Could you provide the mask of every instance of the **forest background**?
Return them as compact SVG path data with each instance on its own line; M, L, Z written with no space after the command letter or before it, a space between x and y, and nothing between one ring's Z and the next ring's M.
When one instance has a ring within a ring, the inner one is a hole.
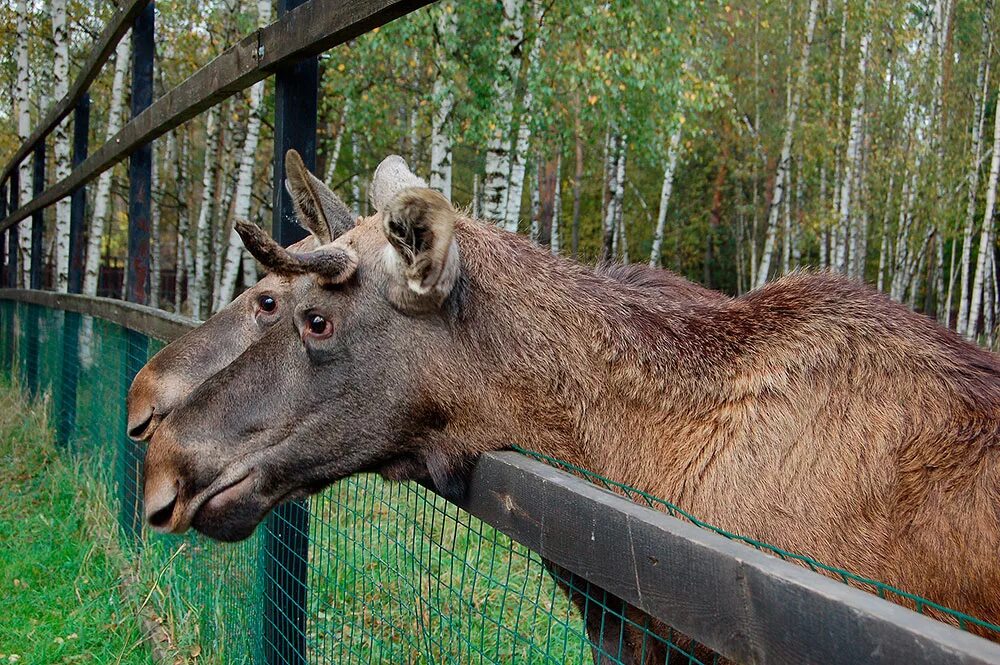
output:
M664 266L715 289L738 295L796 269L830 269L862 280L966 335L992 346L998 319L995 214L1000 158L999 83L993 0L764 0L743 6L716 1L442 0L321 56L317 173L360 214L367 214L366 181L382 157L395 152L457 204L567 256ZM267 79L155 141L152 304L202 319L229 301L242 286L256 280L256 267L231 227L238 216L270 225L273 81ZM69 85L116 5L106 0L0 0L0 155L10 155ZM275 19L271 0L157 0L156 95L170 89L250 31ZM85 293L120 294L126 246L126 166L122 163L90 186ZM104 142L128 120L130 40L126 37L92 88L91 146ZM66 289L69 199L46 211L44 256L49 287ZM69 119L56 132L48 155L50 180L69 173ZM21 203L30 199L30 159L23 166ZM26 223L21 232L21 252L30 250Z

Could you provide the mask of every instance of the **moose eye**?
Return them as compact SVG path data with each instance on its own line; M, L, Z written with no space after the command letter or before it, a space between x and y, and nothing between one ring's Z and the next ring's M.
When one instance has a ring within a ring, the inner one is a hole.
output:
M332 331L332 325L326 318L318 314L312 314L307 319L307 325L309 334L315 337L324 338L329 336Z
M258 298L258 305L261 311L268 313L273 312L277 306L276 300L271 295L263 295Z

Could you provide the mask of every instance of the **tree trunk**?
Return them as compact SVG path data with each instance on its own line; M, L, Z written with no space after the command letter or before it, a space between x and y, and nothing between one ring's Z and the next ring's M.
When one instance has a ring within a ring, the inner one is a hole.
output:
M182 140L183 136L177 141L176 162L176 181L175 186L178 199L178 211L175 266L175 291L174 312L179 314L190 311L189 303L187 298L182 297L184 286L188 281L188 271L193 262L190 241L189 243L190 210L188 205L189 197L187 181L187 162L186 155L189 143Z
M602 252L600 257L600 261L610 261L614 258L618 213L618 208L624 196L624 182L627 138L614 131L610 135L608 143L608 157L606 161L607 179L608 184L607 203L604 216Z
M562 207L561 176L561 165L562 153L561 149L557 152L555 170L556 176L550 239L550 248L553 255L559 255L561 251L562 240L561 235L562 231L561 220Z
M244 251L243 244L232 223L234 219L249 220L250 214L252 187L262 119L261 114L265 81L260 81L251 88L250 94L248 123L233 197L234 201L232 218L225 223L228 228L228 242L222 269L222 278L214 299L213 311L217 311L232 300L241 261L241 255Z
M542 3L534 0L531 4L533 21L537 30L534 43L527 55L526 73L522 85L524 92L521 99L517 133L512 156L510 170L509 189L505 214L505 229L516 233L518 227L524 184L525 167L532 129L534 93L533 89L540 60L540 53L543 46L545 33L542 28Z
M557 200L559 189L559 171L560 163L558 155L545 161L540 167L539 189L540 193L539 226L538 242L542 245L551 247L553 240L553 233L556 228Z
M498 71L493 83L494 103L496 110L494 129L488 141L483 189L482 216L499 224L505 224L509 193L512 139L511 132L514 108L513 100L519 69L517 54L522 44L524 32L523 9L524 0L502 0L502 19L500 31L504 42L497 66Z
M206 118L205 150L202 180L202 192L199 213L194 231L195 239L194 274L193 286L189 284L191 314L194 319L200 320L208 308L207 293L210 282L212 231L211 227L212 211L215 200L216 170L219 132L218 105L208 110Z
M993 220L996 201L998 178L1000 170L1000 103L997 103L995 115L993 149L990 171L986 195L986 207L981 230L976 270L972 290L968 322L965 334L967 339L974 339L977 330L983 296L984 282L988 277L987 269L989 268L986 258L992 252L993 244Z
M452 154L451 119L454 102L454 93L451 83L451 77L445 63L450 62L457 30L457 13L453 2L449 1L438 4L436 8L437 13L438 43L435 50L438 63L438 74L434 81L433 98L437 105L432 121L431 156L429 186L441 192L447 199L451 200L452 192Z
M872 35L869 31L862 38L859 52L858 71L850 120L847 152L845 156L838 211L838 240L835 261L836 270L857 277L858 265L863 265L862 257L855 257L848 249L860 248L858 221L851 218L856 179L860 173L866 73Z
M571 254L574 259L578 257L579 249L580 214L582 180L584 175L584 147L578 109L575 118L574 134L575 154L575 164L573 188L572 231L572 241Z
M667 154L667 161L664 171L656 226L648 265L655 268L660 267L663 240L667 213L672 192L682 133L682 125L678 124L670 139Z
M94 200L94 205L87 243L83 289L84 294L94 296L97 292L100 261L104 236L111 210L110 192L112 181L113 169L107 169L99 177ZM130 49L131 43L129 39L123 39L117 46L106 134L106 140L110 141L121 129L125 83L130 69Z
M223 221L224 227L228 229L228 242L222 269L222 277L214 299L213 311L218 311L233 299L237 277L241 263L245 265L252 262L241 260L249 256L244 248L241 240L233 225L234 219L249 220L252 198L252 188L263 113L263 103L266 81L260 81L251 87L246 132L233 197L235 201L231 218ZM268 25L271 20L271 0L257 0L258 25ZM245 282L249 282L249 275L245 275Z
M959 307L956 329L958 334L965 335L968 327L968 300L969 278L971 270L971 253L973 237L975 230L975 219L977 196L979 188L983 125L985 117L985 103L991 47L990 28L992 20L993 0L985 0L982 30L982 40L981 55L977 73L977 83L974 95L972 127L972 157L968 177L967 203L961 255Z
M799 63L795 86L787 116L781 154L777 166L772 196L769 206L767 232L764 247L754 285L759 288L767 281L775 248L779 216L787 184L793 138L803 91L809 67L809 57L814 36L819 0L810 0L806 31L806 38Z
M337 131L331 152L327 157L325 177L324 180L328 185L333 182L335 172L343 142L343 138L346 130L346 122L352 108L352 102L349 97L345 97L342 109Z
M28 49L28 39L27 4L26 0L17 0L17 34L26 37L14 39L16 45L17 75L16 98L18 136L22 144L31 134L31 125L29 101L30 79L31 74ZM15 226L20 252L18 259L20 267L21 288L27 288L30 284L30 262L31 238L30 227L26 221ZM30 159L25 159L20 166L19 180L20 184L19 203L21 207L31 199L32 172Z
M57 101L63 99L69 90L68 56L69 39L67 24L66 0L51 0L51 6L54 52L53 78L54 82L54 96ZM55 286L57 291L66 292L68 287L70 216L70 198L66 197L56 203L55 220L55 250L54 254L55 276ZM68 177L71 171L70 150L69 121L65 120L56 127L54 139L55 177L56 181L60 181Z

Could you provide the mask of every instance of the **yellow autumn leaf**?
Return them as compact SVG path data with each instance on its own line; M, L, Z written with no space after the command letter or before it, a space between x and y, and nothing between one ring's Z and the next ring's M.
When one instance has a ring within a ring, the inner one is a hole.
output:
M590 95L588 98L588 102L591 106L595 105L598 99L598 95Z

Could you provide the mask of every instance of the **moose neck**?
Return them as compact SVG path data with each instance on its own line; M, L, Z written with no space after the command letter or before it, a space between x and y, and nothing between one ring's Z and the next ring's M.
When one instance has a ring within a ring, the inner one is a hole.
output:
M476 448L475 453L515 444L551 455L613 478L642 478L647 472L635 468L651 458L639 448L662 439L677 413L713 403L714 370L701 360L713 350L714 338L688 334L695 319L712 317L719 305L652 294L553 256L522 238L479 224L464 221L457 229L465 280L456 296L455 331L460 350L457 375L449 377L451 401L450 434Z

